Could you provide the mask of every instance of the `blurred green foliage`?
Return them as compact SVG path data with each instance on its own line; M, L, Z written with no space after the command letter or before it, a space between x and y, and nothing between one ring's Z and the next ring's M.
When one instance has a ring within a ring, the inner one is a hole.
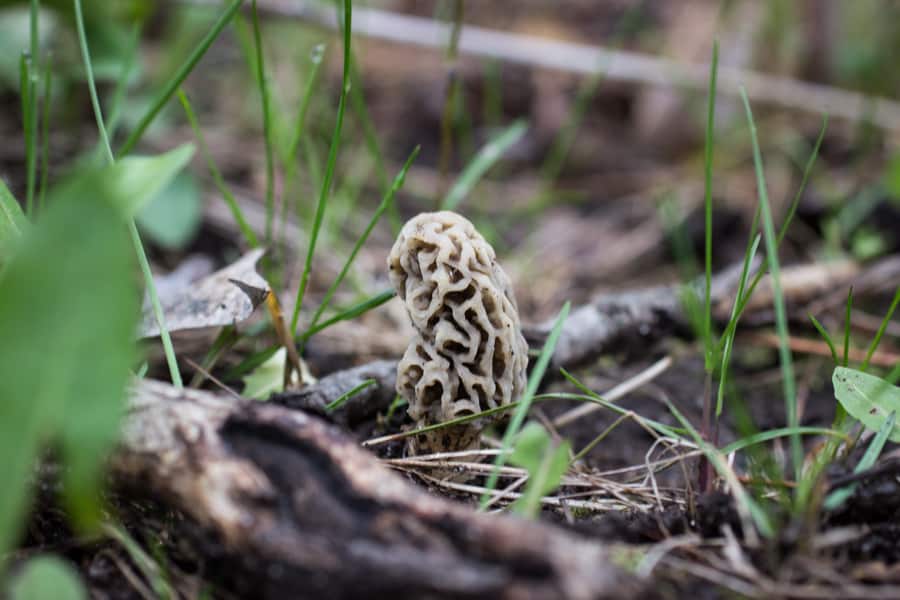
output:
M8 550L20 534L35 462L43 447L53 448L63 460L64 503L77 526L88 529L97 524L100 512L97 491L101 478L102 459L116 439L128 373L137 356L134 338L138 309L132 254L120 207L128 203L119 194L129 186L109 186L110 170L87 171L50 193L47 209L22 238L0 273L0 397L0 453L4 458L1 472L6 491L0 497L0 554ZM128 179L128 173L118 172L119 179Z
M53 556L37 556L27 561L18 573L10 580L8 590L10 600L86 600L88 595L75 569L61 559Z
M192 240L199 230L202 218L202 205L199 187L195 177L188 172L182 172L176 177L144 207L136 214L136 221L142 232L152 241L163 248L171 250L182 249Z

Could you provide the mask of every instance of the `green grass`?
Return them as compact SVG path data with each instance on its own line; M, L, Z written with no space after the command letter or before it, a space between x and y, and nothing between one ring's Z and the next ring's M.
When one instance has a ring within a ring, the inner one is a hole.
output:
M130 81L135 70L141 37L141 22L135 22L130 32L127 49L122 61L122 68L120 72L108 113L106 126L109 138L114 139L123 115L126 103L125 101Z
M357 69L355 55L351 53L351 88L350 92L352 108L362 127L366 147L374 162L377 181L380 190L383 195L388 193L390 184L383 154L381 150L376 129L369 113L365 98L362 76ZM388 216L394 234L398 233L402 225L396 203L391 203L388 207Z
M705 275L703 341L705 349L705 368L710 374L715 366L715 357L712 339L712 310L711 303L713 204L712 199L712 175L714 136L715 104L717 85L719 46L718 39L714 42L710 70L710 79L708 97L708 105L704 153L704 204L705 226Z
M484 146L480 150L466 166L444 198L440 206L442 210L456 210L460 204L464 200L479 181L526 132L528 127L527 123L522 120L518 120L506 128Z
M50 127L52 88L52 70L49 64L44 69L43 91L42 92L43 103L40 139L41 145L40 178L38 190L38 196L35 203L35 212L39 211L45 204L45 201L49 177L49 162L50 150L49 135Z
M217 188L221 194L245 240L251 248L259 247L259 240L248 223L239 204L224 179L216 165L213 157L210 152L201 128L187 96L179 89L178 96L203 156L207 163L210 173Z
M243 0L232 0L232 1L206 34L178 69L164 84L151 103L150 107L141 118L133 131L129 135L118 152L117 159L128 155L138 143L148 128L178 89L223 30L230 22L242 4ZM83 18L81 27L83 30Z
M304 343L312 336L338 322L355 318L383 304L393 298L397 293L393 290L386 290L340 312L325 321L310 327L299 336L294 336Z
M330 146L329 154L317 204L303 271L298 289L290 327L290 331L293 337L297 336L298 321L312 268L312 262L319 233L321 229L325 210L334 174L340 142L347 96L350 72L352 25L352 0L344 0L343 31L343 67L342 82L335 124Z
M377 383L375 379L369 379L364 381L340 396L325 406L326 411L331 411L337 409L344 403L355 395Z
M872 357L877 349L880 343L886 329L900 301L900 286L898 286L889 308L884 317L867 351L866 356L860 368L863 372L867 370Z
M311 321L309 329L315 328L324 312L328 307L333 296L343 281L359 252L383 214L393 203L396 194L402 187L409 169L419 152L418 146L413 151L396 177L379 205L376 209L363 233L358 238L346 260L339 274L328 289Z
M155 317L160 329L160 336L173 385L178 388L184 387L174 350L166 323L165 316L158 295L149 262L136 225L132 217L128 222L128 229L139 263ZM114 164L116 160L111 147L96 88L91 59L85 32L83 15L80 0L74 0L75 19L79 42L87 78L93 110L102 145L109 164Z
M853 293L853 287L851 286L848 291L848 295L846 303L843 344L843 367L849 367L849 348L850 340L851 320Z
M840 363L834 343L830 335L823 325L818 321L814 315L808 313L808 317L827 345L831 354L835 366L839 365Z
M828 125L828 116L825 115L817 140L805 166L800 184L777 236L776 247L780 247L796 213L797 208L804 192L823 141ZM743 295L736 298L739 302L737 310L733 312L734 316L727 325L719 342L719 347L723 346L729 338L733 338L734 332L743 313L758 284L768 272L768 266L764 263L758 270ZM750 240L754 238L761 210L757 208L750 231ZM748 249L753 244L748 241Z
M37 164L38 118L39 113L38 106L37 81L41 72L39 22L39 0L31 0L29 14L30 36L30 47L27 65L27 88L23 87L22 93L26 94L28 110L24 112L26 139L26 212L29 216L33 216L35 212L35 200L37 180ZM45 105L49 103L49 99L46 95L43 100Z
M758 248L761 239L759 235L754 235L757 225L757 220L755 217L751 229L751 233L749 246L745 252L739 284L726 332L723 336L723 343L721 355L721 363L717 394L715 416L718 420L722 413L724 405L724 395L726 387L731 356L734 345L737 324L740 314L738 309L739 301L742 297L747 286L750 268Z
M709 462L727 483L733 496L738 514L746 521L751 520L761 535L770 538L774 536L774 529L767 513L751 495L747 493L734 474L723 457L723 453L718 450L705 441L699 432L694 429L689 422L672 403L667 401L668 408L676 418L689 433L695 443L703 452ZM745 535L750 535L749 531L745 529ZM792 438L799 435L792 432Z
M34 73L35 69L32 58L23 54L20 63L20 85L22 92L22 109L26 159L26 214L32 217L34 210L35 171L36 161L35 157L37 140L34 125L34 117L37 112L37 100L34 82Z
M272 122L270 94L264 59L264 53L256 0L252 0L251 7L253 35L256 65L256 74L262 108L265 156L265 204L266 210L265 233L265 240L267 245L272 244L275 202L274 191L274 155L272 135Z
M779 348L785 408L788 426L793 428L798 426L798 419L796 397L796 383L791 352L789 346L789 336L784 296L781 282L778 252L778 241L776 237L773 218L769 202L765 176L753 114L745 91L742 86L740 91L746 114L751 138L760 210L768 264L772 282L777 333L779 341ZM803 461L803 452L799 434L790 437L791 456L796 478L799 479Z

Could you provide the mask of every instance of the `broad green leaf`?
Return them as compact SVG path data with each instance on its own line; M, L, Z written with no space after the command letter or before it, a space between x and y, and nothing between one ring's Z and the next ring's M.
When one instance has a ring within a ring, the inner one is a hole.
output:
M889 384L884 379L849 368L836 367L833 374L833 382L836 397L846 411L870 429L877 432L881 429L891 413L900 413L900 388ZM900 428L896 424L888 437L892 442L900 442Z
M31 468L41 444L55 438L59 440L67 466L64 477L65 501L82 524L96 514L95 491L100 478L100 460L115 438L128 371L136 355L133 339L138 309L129 241L118 212L101 193L81 196L53 196L42 218L24 237L17 252L0 275L0 454L0 479L5 487L0 497L0 554L7 550L19 534L27 501Z
M284 372L287 355L285 350L282 346L267 360L256 368L249 374L243 378L245 385L242 395L248 398L265 400L271 394L283 391L283 384Z
M15 246L21 238L28 224L27 220L19 204L2 180L0 178L0 266L9 257Z
M10 581L8 590L10 600L86 600L88 595L77 572L70 564L55 556L45 555L30 559Z
M171 183L178 173L187 165L194 153L194 145L185 144L167 152L154 156L130 156L119 160L114 164L96 168L87 168L64 182L58 190L58 194L64 196L84 196L98 193L107 197L119 208L125 218L132 218Z
M570 443L565 441L558 445L554 444L546 430L539 423L531 422L520 432L508 462L528 470L529 479L523 494L513 505L513 510L533 518L538 512L541 498L558 486L569 465Z
M143 233L158 245L168 249L182 249L193 239L200 227L202 215L202 204L198 186L194 177L188 172L181 172L168 185L137 213L136 220Z

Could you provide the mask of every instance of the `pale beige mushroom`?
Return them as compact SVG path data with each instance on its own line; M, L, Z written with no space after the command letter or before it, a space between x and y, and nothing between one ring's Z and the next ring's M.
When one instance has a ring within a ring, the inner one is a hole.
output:
M526 384L527 345L521 331L517 307L509 279L497 262L494 250L467 219L451 211L419 214L404 225L388 259L390 279L405 303L416 333L398 366L397 392L409 402L409 413L419 426L431 425L510 403L522 394ZM430 434L421 434L410 446L415 453L461 450L477 445L480 432L486 424L483 419L467 425L440 429Z

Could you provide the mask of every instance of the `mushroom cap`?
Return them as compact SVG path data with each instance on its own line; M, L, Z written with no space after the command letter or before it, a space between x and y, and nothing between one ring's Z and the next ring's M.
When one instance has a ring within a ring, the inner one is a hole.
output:
M527 361L527 345L521 331L517 306L509 279L497 262L494 250L467 219L452 211L419 214L404 225L388 257L390 279L406 306L416 333L398 366L397 390L409 403L408 413L421 425L433 424L510 403L524 392Z

